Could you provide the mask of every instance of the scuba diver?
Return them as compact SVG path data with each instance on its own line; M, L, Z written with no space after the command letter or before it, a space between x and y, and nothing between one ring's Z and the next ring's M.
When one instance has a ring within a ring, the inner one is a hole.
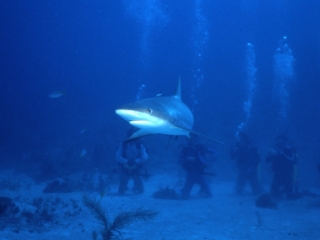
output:
M275 148L270 150L266 159L266 161L272 164L272 170L274 174L270 189L270 193L273 198L280 199L284 195L289 199L295 199L299 194L297 193L296 184L297 159L296 148L290 146L287 141L287 136L284 134L279 134L276 138Z
M144 188L140 172L143 167L143 164L148 160L148 155L145 147L143 143L140 139L136 139L131 141L121 143L116 152L115 158L117 162L120 167L120 179L118 191L120 195L123 195L128 188L128 183L131 178L134 182L132 190L133 193L139 194L144 192ZM127 133L128 137L134 133L134 128L130 128Z
M195 134L191 134L189 141L182 149L179 157L178 162L187 173L186 180L184 186L181 191L181 199L187 199L190 195L190 193L194 185L197 184L200 186L200 192L198 192L208 198L213 197L209 186L205 179L204 175L215 175L212 173L206 173L204 169L208 166L208 162L206 159L206 154L214 154L215 158L215 152L213 149L206 146L200 143L198 138Z
M238 169L238 176L236 184L236 193L240 195L243 191L247 182L250 183L253 194L256 195L260 194L265 191L259 181L259 177L260 155L257 147L252 145L251 141L248 135L245 132L241 131L237 134L238 136L238 140L235 147L231 149L230 154L231 159L236 159L236 165Z

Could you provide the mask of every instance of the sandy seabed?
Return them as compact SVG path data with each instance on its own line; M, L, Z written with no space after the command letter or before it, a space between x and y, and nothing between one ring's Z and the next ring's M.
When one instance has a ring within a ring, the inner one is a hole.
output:
M159 183L163 183L162 187L169 185L175 181L174 176L166 175L155 175L145 182L145 193L138 195L129 194L122 196L116 195L117 185L111 186L108 194L102 198L101 205L107 212L111 221L119 212L138 208L149 209L159 212L154 219L140 222L134 222L123 230L123 239L151 239L160 240L183 239L269 239L320 239L320 199L307 197L293 201L280 201L277 210L257 208L255 204L255 197L251 196L249 192L241 196L236 196L232 193L233 183L223 182L215 182L211 183L213 198L202 198L197 195L197 186L193 190L191 198L187 200L176 200L156 199L151 195L160 188ZM99 193L86 193L82 192L46 194L42 192L44 185L32 185L26 190L12 191L6 190L0 195L12 198L21 209L32 208L32 200L37 199L42 199L42 205L47 204L48 207L56 207L52 211L54 219L40 223L35 221L30 223L1 218L2 223L8 222L8 224L3 224L0 233L0 240L39 239L43 240L64 239L92 239L92 232L101 230L102 225L82 203L82 194L87 194L91 197L99 199ZM38 224L38 226L31 226L31 224ZM97 239L102 239L100 235Z

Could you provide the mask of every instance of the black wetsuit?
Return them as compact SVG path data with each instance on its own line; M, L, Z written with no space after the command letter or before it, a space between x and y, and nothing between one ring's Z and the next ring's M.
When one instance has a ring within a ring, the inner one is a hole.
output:
M272 163L272 169L274 173L274 176L271 184L270 193L273 197L279 198L283 192L288 198L293 198L294 196L295 170L297 160L296 151L294 147L285 146L278 150L275 155L269 156L267 157L267 161Z
M180 155L178 162L182 165L183 169L187 171L187 175L186 180L184 186L181 191L181 197L184 199L189 197L192 187L197 183L200 187L200 192L204 194L207 198L212 196L209 186L205 180L204 175L204 171L207 166L205 158L205 153L214 153L214 151L202 144L198 144L193 146L189 145L183 148Z
M239 171L236 186L236 193L241 194L247 182L249 182L251 186L253 194L257 195L263 192L263 188L259 182L258 173L258 169L260 161L260 156L257 147L252 146L248 145L239 145L230 152L231 159L236 159L236 165Z

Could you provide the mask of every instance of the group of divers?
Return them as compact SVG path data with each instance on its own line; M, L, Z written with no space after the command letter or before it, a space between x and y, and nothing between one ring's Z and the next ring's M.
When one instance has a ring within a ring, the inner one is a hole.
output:
M206 158L208 154L215 154L214 150L200 142L199 136L205 137L216 142L221 143L221 142L194 131L193 126L194 121L192 111L181 101L181 81L179 80L174 95L170 96L159 96L152 98L148 98L129 103L122 106L115 111L117 115L129 122L132 126L139 129L136 131L132 128L127 132L128 136L127 140L120 144L116 152L115 158L120 168L120 177L118 193L123 195L128 189L128 183L131 178L134 182L132 190L133 193L144 193L144 188L140 172L148 157L147 151L145 146L141 140L141 137L152 134L163 134L173 136L185 135L189 137L189 141L181 150L178 162L186 172L186 179L184 185L177 195L178 199L188 199L192 189L195 184L200 186L200 194L208 198L212 196L210 188L206 180L205 175L207 175L208 161ZM252 142L248 134L241 130L237 132L237 141L235 146L231 149L230 154L231 159L234 159L238 170L238 175L236 183L236 193L240 195L243 191L247 182L249 182L251 186L253 194L259 196L256 201L256 206L271 208L275 208L278 201L284 198L291 199L298 199L305 195L320 197L316 194L308 191L299 192L296 182L297 160L297 153L295 148L290 145L286 134L281 134L277 135L274 147L270 150L265 160L270 163L273 171L273 177L270 188L267 192L261 184L259 178L260 155L258 149Z
M260 182L259 175L259 168L261 159L258 148L253 144L248 134L240 130L237 134L237 140L235 145L230 149L230 158L234 160L238 171L238 174L235 186L235 193L241 195L247 183L251 185L252 194L257 197L256 204L258 207L271 208L276 208L279 200L284 199L292 200L301 198L305 195L313 197L319 197L318 194L307 191L299 191L296 183L297 161L298 160L296 148L290 145L286 134L280 134L276 136L274 147L269 150L266 158L266 162L270 163L273 174L273 178L269 189L267 192ZM202 143L197 135L191 134L186 144L182 146L178 160L179 163L186 173L186 178L183 186L176 195L176 199L188 199L192 191L193 185L199 185L200 189L198 195L202 197L209 198L213 196L209 185L206 179L206 175L210 174L206 170L212 162L207 159L210 154L210 159L215 158L216 153L214 149ZM117 149L115 157L117 163L119 167L119 180L118 193L122 195L129 190L136 194L140 194L144 192L144 186L141 177L143 176L142 171L148 158L147 150L140 137L134 140L122 142ZM127 133L128 137L134 134L134 128L130 128ZM129 180L133 180L132 189L129 189ZM320 163L318 169L320 173Z

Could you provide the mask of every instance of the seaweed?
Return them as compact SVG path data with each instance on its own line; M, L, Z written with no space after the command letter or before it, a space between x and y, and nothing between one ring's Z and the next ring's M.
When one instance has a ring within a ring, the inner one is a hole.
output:
M277 209L277 202L274 201L272 197L269 193L265 193L261 195L257 198L255 203L256 207L262 208Z
M16 205L11 198L3 196L1 196L0 199L0 217L7 217L12 215L16 215L20 210L18 206L16 206Z
M103 240L116 240L123 239L122 234L122 230L127 226L134 222L139 221L147 221L154 218L158 213L158 212L151 210L139 208L131 210L121 212L115 217L113 221L110 221L107 212L102 207L99 201L84 195L82 200L85 206L92 212L95 217L102 225L102 229L100 232ZM97 239L97 232L94 231L92 235L92 239Z
M168 187L162 188L164 187L160 187L158 191L154 192L153 195L154 198L163 199L179 199L179 196L177 192L173 189L167 186Z

